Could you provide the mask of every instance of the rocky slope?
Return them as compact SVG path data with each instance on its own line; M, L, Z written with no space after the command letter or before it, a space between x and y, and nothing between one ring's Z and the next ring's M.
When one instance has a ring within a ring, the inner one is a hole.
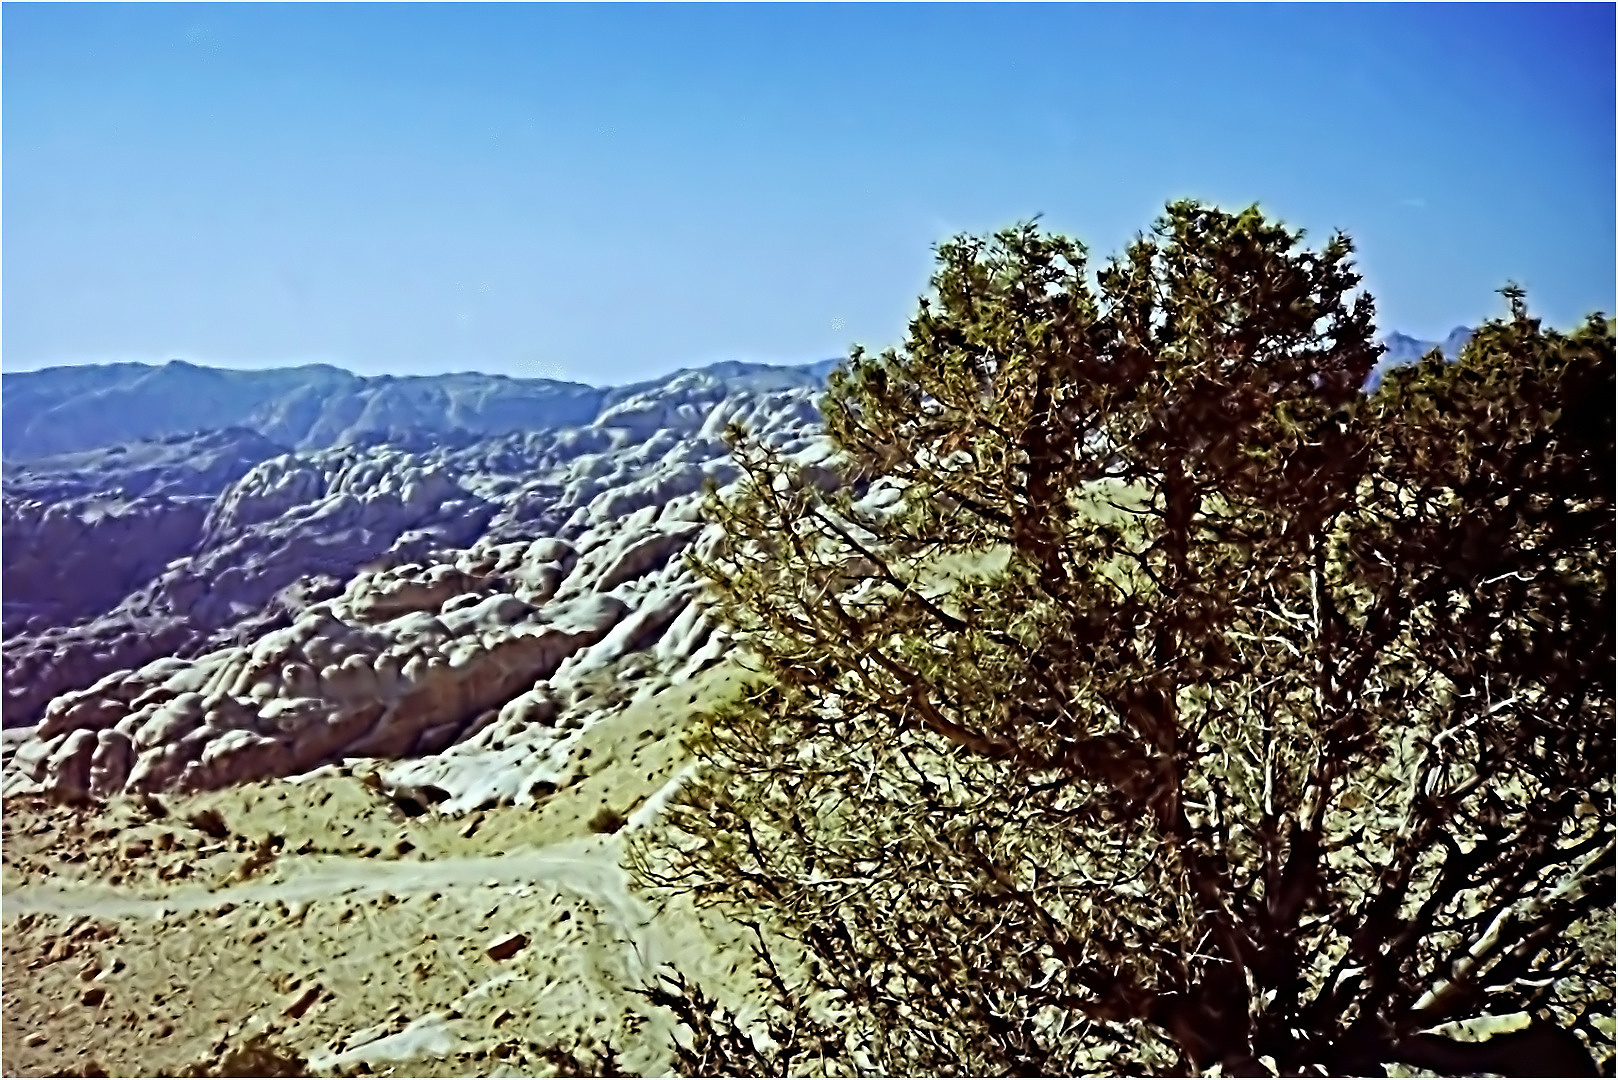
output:
M654 910L630 891L618 858L625 835L649 827L687 769L679 731L696 709L733 691L740 677L680 555L712 540L698 513L703 485L735 477L721 433L737 420L807 464L827 456L814 403L826 370L728 365L599 393L585 421L481 435L441 423L402 431L279 429L215 402L230 427L175 434L153 418L112 428L122 445L7 459L5 477L5 733L0 788L5 793L4 1063L7 1074L173 1074L267 1033L319 1071L495 1076L604 1068L665 1072L672 1021L634 991L665 961L745 1004L751 962L741 927L684 908Z
M8 643L16 634L75 624L111 609L197 543L214 498L264 459L286 452L284 448L244 429L227 429L127 446L5 463L3 495L4 633Z
M6 480L6 726L38 726L7 774L11 790L34 783L71 797L132 788L209 787L310 768L342 756L400 756L444 747L542 682L574 680L642 650L670 669L705 645L707 626L694 606L695 581L677 557L701 532L697 511L703 483L732 479L722 431L737 420L799 456L822 452L814 400L824 371L731 366L604 393L591 422L469 440L421 430L405 442L371 440L291 453L245 429L126 445L114 451L11 462Z

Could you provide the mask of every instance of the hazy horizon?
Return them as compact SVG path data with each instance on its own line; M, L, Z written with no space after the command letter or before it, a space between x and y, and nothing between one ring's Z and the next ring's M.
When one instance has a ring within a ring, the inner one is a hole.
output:
M1594 4L1307 7L8 5L3 12L3 369L9 372L80 363L168 362L246 369L325 363L368 376L470 371L616 386L726 359L795 365L898 344L932 268L932 245L959 231L984 232L1035 216L1107 257L1180 196L1237 208L1256 202L1318 242L1338 227L1351 235L1384 332L1435 340L1505 311L1496 288L1515 279L1546 323L1564 328L1614 304L1614 8Z

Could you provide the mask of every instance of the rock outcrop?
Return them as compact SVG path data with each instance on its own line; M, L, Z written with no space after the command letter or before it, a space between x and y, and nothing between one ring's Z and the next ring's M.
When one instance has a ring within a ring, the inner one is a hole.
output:
M99 453L80 453L6 464L4 472L3 522L5 637L73 624L107 611L197 545L214 500L261 461L286 451L251 431L228 429L146 443L110 447Z
M392 553L415 553L472 542L493 514L494 507L462 490L442 472L401 451L381 449L322 451L302 458L284 454L257 465L191 517L176 519L180 557L168 559L113 608L81 623L9 636L6 644L4 716L7 726L30 723L50 698L119 668L136 667L161 656L191 656L240 634L243 621L261 633L286 617L286 591L317 578L340 586L363 564ZM165 533L137 531L128 546L150 545L145 568L175 548L158 545ZM87 547L74 549L76 557L91 562L120 554ZM7 593L14 573L7 548Z
M290 451L260 440L235 466L181 495L171 479L154 478L134 497L173 516L172 534L104 525L105 536L146 552L73 614L26 620L6 640L6 723L33 727L11 743L5 790L40 790L71 800L121 793L210 789L359 758L384 759L381 783L450 810L526 798L566 781L567 748L624 681L655 689L713 662L726 647L704 612L698 582L681 557L708 532L699 515L702 486L732 482L737 473L721 435L736 420L807 464L823 460L829 448L818 432L815 380L787 369L740 390L713 372L684 372L656 384L605 392L590 423L476 438L361 440L332 448ZM102 534L75 534L75 559L95 564ZM22 462L13 471L27 483L41 483ZM15 571L8 533L7 594Z

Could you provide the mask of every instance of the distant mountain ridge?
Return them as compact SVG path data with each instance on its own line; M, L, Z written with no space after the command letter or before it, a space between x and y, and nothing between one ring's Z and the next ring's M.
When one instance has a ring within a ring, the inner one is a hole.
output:
M1391 332L1380 339L1385 349L1367 382L1367 388L1374 388L1389 369L1416 362L1433 350L1438 348L1447 360L1454 361L1475 333L1475 329L1459 326L1451 331L1442 342L1424 341L1396 331Z
M617 403L690 375L721 381L728 389L762 391L822 385L838 359L795 367L728 361L625 387L599 388L577 383L473 373L414 376L360 376L325 364L246 371L205 367L177 360L161 365L130 363L51 368L0 375L0 452L8 461L76 453L116 444L172 438L200 431L242 428L295 451L362 443L402 432L454 433L475 437L586 425Z
M328 364L249 370L211 368L177 360L161 365L122 363L51 368L0 375L0 454L9 462L80 453L120 444L180 438L197 432L239 429L294 451L439 437L462 441L523 431L547 430L588 425L626 400L699 381L734 391L766 392L823 386L841 358L800 365L776 365L728 360L621 387L595 387L579 383L471 372L420 376L360 376ZM1474 332L1459 326L1441 342L1427 342L1395 331L1380 339L1386 350L1366 384L1373 389L1387 370L1417 360L1436 347L1453 360Z

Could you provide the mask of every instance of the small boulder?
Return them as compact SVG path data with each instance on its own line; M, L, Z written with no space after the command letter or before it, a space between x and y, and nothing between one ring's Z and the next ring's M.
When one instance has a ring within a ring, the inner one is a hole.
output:
M528 946L530 940L525 934L513 933L497 939L484 949L491 960L502 961L509 959Z
M222 814L217 809L209 807L188 816L187 820L190 825L214 839L223 839L230 835L229 827Z
M321 986L317 984L307 988L283 1010L283 1015L294 1020L301 1019L315 1003L321 994Z

